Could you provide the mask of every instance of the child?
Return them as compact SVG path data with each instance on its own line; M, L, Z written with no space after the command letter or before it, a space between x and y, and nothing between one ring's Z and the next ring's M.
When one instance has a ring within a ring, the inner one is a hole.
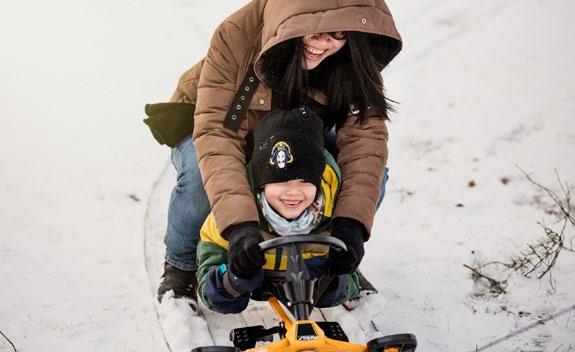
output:
M257 245L261 241L276 237L298 234L321 233L329 234L332 213L341 180L339 169L333 158L323 147L323 122L309 110L303 107L288 112L277 110L268 113L254 129L254 146L252 158L248 165L248 175L260 214L259 231L261 235L242 237L242 231L234 230L241 235L235 235L227 241L229 234L218 232L213 214L209 215L200 232L201 237L197 252L199 296L210 309L223 313L238 313L246 309L251 293L263 284L264 270L285 270L286 258L275 258L274 254L261 254ZM336 306L356 296L359 291L357 273L337 275L316 303L317 307ZM327 269L326 257L328 253L326 246L308 245L304 247L303 255L311 275L319 278Z

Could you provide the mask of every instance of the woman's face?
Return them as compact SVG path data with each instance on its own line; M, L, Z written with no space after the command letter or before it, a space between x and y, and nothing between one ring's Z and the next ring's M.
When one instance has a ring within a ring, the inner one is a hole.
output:
M315 198L316 192L316 186L311 183L301 180L292 180L285 182L271 183L264 185L264 194L267 201L280 215L286 219L296 219L311 205Z
M303 63L305 68L311 70L317 67L324 59L337 52L345 45L347 39L345 33L346 32L331 32L327 33L322 33L310 34L303 37Z

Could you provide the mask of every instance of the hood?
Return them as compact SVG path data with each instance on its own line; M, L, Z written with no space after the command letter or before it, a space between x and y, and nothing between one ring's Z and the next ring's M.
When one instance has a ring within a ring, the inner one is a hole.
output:
M268 0L265 5L263 16L263 24L261 40L261 50L255 62L256 72L259 78L263 78L260 66L262 54L274 46L284 41L314 33L342 31L354 31L375 34L377 39L374 43L374 54L383 69L399 52L402 46L401 38L386 3L382 0ZM382 45L391 46L391 50L378 50ZM382 52L391 52L391 55L383 55Z

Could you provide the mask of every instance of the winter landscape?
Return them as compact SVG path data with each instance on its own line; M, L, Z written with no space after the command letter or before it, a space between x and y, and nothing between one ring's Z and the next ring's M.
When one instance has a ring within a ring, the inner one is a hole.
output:
M404 49L383 74L389 97L398 102L390 124L390 179L385 201L376 218L375 228L361 269L381 292L367 298L355 312L327 311L358 342L391 333L410 332L417 336L420 351L575 351L575 203L570 197L575 190L575 45L571 37L575 3L567 0L387 1L404 40ZM174 299L157 306L154 294L161 270L163 233L170 189L174 181L168 148L157 144L142 121L144 104L169 100L180 74L205 55L212 31L226 17L247 1L170 0L77 2L68 0L40 1L1 2L0 8L0 278L0 351L183 351L214 342L203 319L187 314ZM218 317L225 328L238 318ZM257 304L251 311L264 316Z

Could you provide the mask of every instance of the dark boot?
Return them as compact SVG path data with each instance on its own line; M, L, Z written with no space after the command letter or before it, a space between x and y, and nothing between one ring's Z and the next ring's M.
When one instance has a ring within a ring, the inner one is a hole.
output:
M352 310L356 308L361 304L361 300L367 296L378 292L376 288L370 283L358 269L357 271L359 283L359 295L342 304L347 310Z
M359 282L360 290L360 295L364 295L365 296L376 293L378 292L376 288L367 280L361 272L361 271L357 270Z
M170 290L174 290L174 298L188 298L196 301L197 297L196 292L198 284L196 276L196 271L184 271L168 263L164 263L164 270L158 291L157 299L161 302L163 295Z

